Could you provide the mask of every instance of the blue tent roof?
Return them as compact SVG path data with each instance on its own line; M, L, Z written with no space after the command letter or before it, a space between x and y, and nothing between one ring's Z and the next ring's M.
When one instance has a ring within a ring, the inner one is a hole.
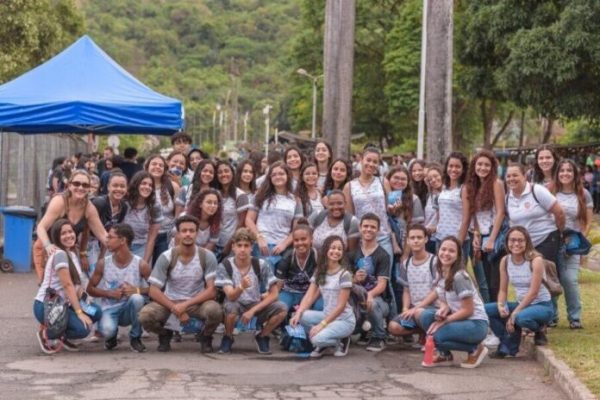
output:
M184 125L184 111L181 101L159 94L152 90L139 81L120 66L95 44L91 38L85 35L55 57L12 81L0 86L0 131L15 132L28 134L47 133L86 133L90 132L107 134L116 133L169 135L181 130Z

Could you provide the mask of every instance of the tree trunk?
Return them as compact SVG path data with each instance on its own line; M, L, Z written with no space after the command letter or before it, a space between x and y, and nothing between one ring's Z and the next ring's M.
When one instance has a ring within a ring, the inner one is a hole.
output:
M554 118L550 117L547 118L547 123L546 128L544 132L542 140L542 144L544 144L548 143L553 132Z
M519 140L519 148L523 148L525 133L524 129L525 121L525 110L522 110L521 115L520 121ZM524 157L522 153L521 153L520 157L519 162L523 163L524 159Z
M436 161L443 162L444 158L451 152L453 147L452 138L452 73L453 51L453 0L427 0L428 11L427 32L427 51L428 57L426 69L426 95L427 159L432 162Z
M491 142L491 146L490 149L491 149L496 146L496 145L500 138L506 130L508 126L512 120L514 115L514 111L511 110L507 118L500 129L496 133L493 138Z
M492 135L493 123L495 117L496 109L496 102L492 100L489 101L483 98L480 105L481 117L483 129L483 147L486 149L491 149L492 147L491 139Z
M327 0L326 5L324 42L324 80L323 103L323 134L332 146L335 157L349 158L351 130L352 132L352 101L353 79L354 46L355 0Z

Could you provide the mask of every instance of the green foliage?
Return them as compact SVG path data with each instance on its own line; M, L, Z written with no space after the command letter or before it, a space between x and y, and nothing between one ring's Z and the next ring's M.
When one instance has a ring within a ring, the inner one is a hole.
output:
M242 135L241 117L247 110L250 114L249 123L249 138L257 138L263 127L262 107L268 103L274 106L272 116L281 116L281 125L287 125L287 116L280 111L287 100L290 77L294 70L287 63L292 44L289 39L296 32L300 11L294 0L172 0L159 2L148 0L107 0L101 1L81 0L91 36L113 58L147 85L160 92L183 100L186 108L186 129L199 143L212 137L215 106L218 102L228 110L228 120L232 121L232 107L237 98L239 118L238 131Z
M83 17L76 8L72 0L12 0L8 1L0 1L0 41L1 45L0 58L0 84L16 77L49 59L77 38L84 30L84 24Z

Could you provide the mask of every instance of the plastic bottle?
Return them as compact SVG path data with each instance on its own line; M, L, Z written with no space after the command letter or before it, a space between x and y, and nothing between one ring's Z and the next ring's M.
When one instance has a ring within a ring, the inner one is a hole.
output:
M434 339L432 335L428 335L426 340L425 347L425 351L423 360L422 365L425 366L432 366L433 364L433 355L435 347Z

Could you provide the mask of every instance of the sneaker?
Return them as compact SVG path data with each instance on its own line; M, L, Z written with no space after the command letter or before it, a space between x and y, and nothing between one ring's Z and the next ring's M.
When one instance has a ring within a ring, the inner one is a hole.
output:
M310 353L310 358L321 358L325 353L328 348L326 347L323 348L317 347Z
M554 328L558 326L558 319L557 319L550 321L547 325L547 327Z
M483 342L484 346L488 347L495 347L499 346L500 342L499 338L494 335L494 334L490 332L486 337Z
M182 337L180 333L181 332L174 331L173 334L173 341L177 343L180 343L182 341Z
M116 334L114 337L105 339L104 346L105 350L110 350L114 349L118 344L117 337Z
M257 348L257 350L259 354L264 354L266 355L271 354L270 345L270 338L267 336L263 336L259 334L255 334L254 338Z
M44 334L42 330L39 330L36 335L41 350L46 354L53 354L57 352L57 350L50 347L46 344L46 340L44 338Z
M480 344L475 352L469 354L466 360L459 365L463 368L471 368L469 369L475 368L479 366L488 353L487 347L482 344Z
M63 342L63 347L68 351L73 352L77 352L79 351L79 347L75 344L67 339L64 339Z
M453 357L451 353L447 354L447 355L439 353L434 355L432 364L425 364L425 362L420 363L422 366L427 368L451 365L453 361Z
M425 334L418 334L418 340L413 343L412 343L411 347L415 349L419 349L421 351L425 351L425 346L426 338Z
M510 355L501 351L497 350L489 354L489 357L493 359L504 359Z
M574 330L579 329L583 329L583 327L580 321L578 320L574 320L569 322L569 328Z
M216 327L215 333L223 334L225 330L225 327L223 323L220 323L217 328Z
M361 332L360 336L356 343L359 345L363 346L368 344L369 342L369 334L366 332Z
M224 354L231 353L232 346L234 342L234 341L233 337L225 335L223 335L219 350L219 354L220 353Z
M210 353L214 352L214 350L212 344L213 337L212 336L208 336L200 335L197 339L201 344L201 350L200 348L201 353Z
M383 339L379 338L371 338L366 348L367 351L378 352L382 351L385 347L385 343Z
M141 338L134 338L130 339L130 346L131 350L138 353L142 353L146 351L146 347L142 344Z
M342 338L338 344L334 353L335 358L336 357L342 357L347 355L349 349L350 343L350 337L345 337L347 338Z
M536 346L544 346L548 344L548 340L544 332L540 331L536 332L535 333L534 338L534 342Z
M159 344L157 348L157 351L162 352L167 352L171 351L171 348L170 343L173 335L173 331L168 331L168 333L164 335L160 335L158 336Z

